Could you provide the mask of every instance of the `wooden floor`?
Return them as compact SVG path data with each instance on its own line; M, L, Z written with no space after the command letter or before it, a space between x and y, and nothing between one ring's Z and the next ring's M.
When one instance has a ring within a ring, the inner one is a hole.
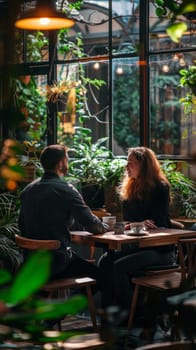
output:
M157 343L165 341L170 341L170 334L158 328L154 335L152 340L147 340L145 334L142 334L143 330L138 323L127 335L126 328L121 327L114 329L108 329L104 328L104 336L109 337L113 337L114 341L114 346L106 349L109 350L133 350L140 346L145 345L151 343ZM91 321L88 315L84 314L74 316L67 316L62 322L62 331L76 330L84 334L89 334L94 332ZM20 345L17 341L17 344L10 343L4 344L0 344L0 348L10 350L14 349L21 350L43 350L43 347L29 343L24 342ZM99 329L100 334L103 330ZM55 325L53 329L57 329Z
M170 340L170 334L165 331L161 329L157 329L153 336L153 340L148 340L146 334L144 334L143 330L140 326L136 324L134 328L127 334L126 328L124 327L117 328L112 331L110 335L108 332L107 336L115 336L115 347L109 350L132 350L137 348L137 347L151 343L166 341ZM89 333L93 333L94 331L92 327L92 324L88 316L84 315L80 315L76 317L72 316L65 318L62 322L62 331L75 330L80 330ZM102 332L100 328L99 332ZM107 333L106 329L105 330ZM126 343L125 341L126 338ZM99 326L100 327L100 323Z

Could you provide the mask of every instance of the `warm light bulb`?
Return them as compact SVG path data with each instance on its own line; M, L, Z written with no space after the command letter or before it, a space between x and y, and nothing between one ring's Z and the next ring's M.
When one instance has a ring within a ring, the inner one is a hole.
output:
M169 72L169 66L166 64L165 63L162 67L162 71L166 73Z
M47 0L37 0L36 5L34 9L24 11L19 14L18 18L15 23L15 26L20 29L31 30L58 30L62 28L70 28L75 24L74 20L66 16L66 14L62 12L56 10L56 8L52 6L51 1Z
M123 74L123 68L121 67L117 67L116 72L116 74L121 75Z
M98 70L100 67L100 66L99 62L96 62L93 66L94 69Z
M33 30L57 30L63 28L68 28L74 25L74 21L71 19L66 18L50 17L51 18L45 17L32 17L30 18L25 18L19 19L15 22L15 26L20 29Z
M175 62L176 62L180 59L179 58L178 54L174 54L173 58L171 59Z
M40 24L44 26L44 25L48 25L50 21L50 19L48 18L40 18Z
M181 66L185 66L186 64L186 63L183 57L181 59L180 57L179 64Z

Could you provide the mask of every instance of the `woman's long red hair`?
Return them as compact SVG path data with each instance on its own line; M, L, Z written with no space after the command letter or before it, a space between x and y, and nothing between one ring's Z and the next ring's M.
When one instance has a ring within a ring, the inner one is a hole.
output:
M123 179L121 184L119 188L119 193L122 200L126 200L134 198L143 199L147 199L150 194L152 188L155 187L158 182L164 182L170 186L170 184L163 172L160 164L154 152L150 149L146 147L137 147L133 148L129 148L128 153L128 157L134 157L140 162L141 166L141 171L139 176L135 179L129 178L127 171L126 171Z

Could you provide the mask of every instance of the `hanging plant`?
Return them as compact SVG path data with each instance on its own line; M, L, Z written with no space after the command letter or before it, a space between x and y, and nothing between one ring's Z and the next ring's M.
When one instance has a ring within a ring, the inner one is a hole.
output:
M70 92L77 87L81 86L80 85L80 82L74 81L69 81L71 80L65 81L65 80L53 84L51 85L46 85L45 92L45 96L47 97L47 101L53 103L55 103L59 101L63 101L67 102L67 97Z

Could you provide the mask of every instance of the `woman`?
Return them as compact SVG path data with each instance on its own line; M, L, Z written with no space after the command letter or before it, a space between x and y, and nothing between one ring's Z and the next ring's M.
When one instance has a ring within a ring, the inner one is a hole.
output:
M161 169L160 164L152 150L145 147L138 147L134 148L130 148L128 152L128 160L126 168L126 173L121 185L120 192L122 203L123 220L132 222L137 221L145 221L145 225L149 228L164 227L170 227L169 208L170 200L170 196L169 192L170 188L170 184Z
M152 229L159 227L170 227L169 211L170 195L170 186L168 181L162 171L159 163L154 153L151 149L144 147L137 147L128 149L128 158L125 175L119 190L122 206L123 219L129 222L144 221L147 228ZM100 258L99 265L100 285L102 293L102 306L105 308L113 304L117 304L122 310L127 310L130 306L132 294L131 277L136 276L142 272L147 266L172 264L174 262L175 252L173 246L164 246L153 248L139 248L136 244L127 246L122 251L107 252ZM130 229L130 223L126 228Z

